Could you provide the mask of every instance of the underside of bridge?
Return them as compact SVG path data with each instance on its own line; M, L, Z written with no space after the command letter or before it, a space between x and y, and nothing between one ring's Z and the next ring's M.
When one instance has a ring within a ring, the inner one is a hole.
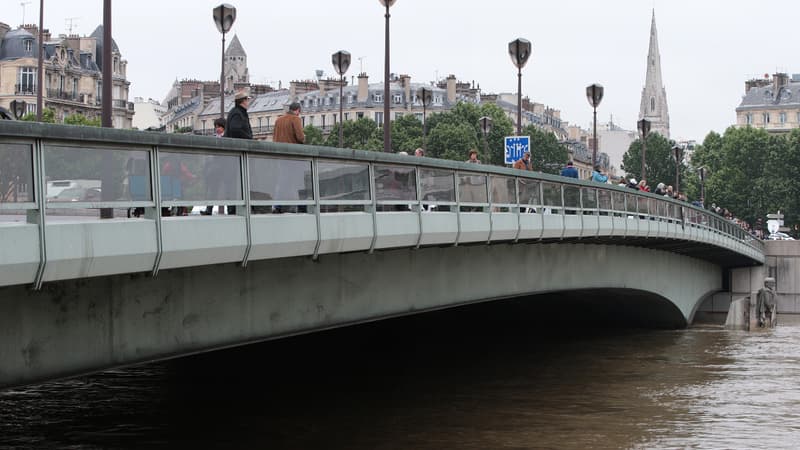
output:
M534 326L608 326L678 328L688 325L700 300L721 289L722 268L710 262L665 251L630 246L572 243L536 243L509 245L482 245L326 255L316 261L303 257L257 261L244 268L228 264L162 271L155 279L144 273L46 283L41 291L32 291L27 285L0 289L0 387L18 385L137 363L174 357L365 322L495 300L510 300L521 309L519 317Z

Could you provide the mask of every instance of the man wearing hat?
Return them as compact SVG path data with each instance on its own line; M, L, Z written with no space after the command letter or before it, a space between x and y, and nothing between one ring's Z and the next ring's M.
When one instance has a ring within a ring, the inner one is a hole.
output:
M225 128L224 137L247 139L252 139L253 135L247 111L251 97L245 91L240 91L235 96L235 106L229 111L227 119L227 127Z
M300 103L294 102L289 107L288 113L279 117L275 122L273 137L273 142L278 142L299 144L303 144L305 139L302 122L299 116L301 109Z

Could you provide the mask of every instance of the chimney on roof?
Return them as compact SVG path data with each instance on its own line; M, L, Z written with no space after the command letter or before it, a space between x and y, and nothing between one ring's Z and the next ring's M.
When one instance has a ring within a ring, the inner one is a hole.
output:
M452 74L448 76L446 81L447 85L446 92L447 90L447 98L449 103L453 104L456 100L456 89L457 81L455 75Z
M2 22L0 22L0 40L1 42L5 35L5 34L11 30L9 29L11 29L9 25Z
M773 82L774 92L777 97L781 87L787 85L789 80L788 74L784 73L774 73L773 76Z
M358 75L358 89L357 100L359 103L367 101L368 96L368 76L364 71Z
M403 73L400 77L401 86L403 87L404 95L404 100L408 108L412 107L411 106L412 101L411 84L411 77Z

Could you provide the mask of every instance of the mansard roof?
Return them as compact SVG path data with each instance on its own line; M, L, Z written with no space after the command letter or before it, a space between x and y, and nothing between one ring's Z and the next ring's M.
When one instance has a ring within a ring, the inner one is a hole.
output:
M104 27L100 24L90 36L96 39L96 63L98 67L103 67L103 41ZM117 45L114 39L112 37L111 41L112 45L112 53L120 53L119 47Z
M0 44L0 60L25 58L30 57L38 58L38 45L31 45L31 50L27 52L25 41L36 40L32 34L26 30L22 28L7 32Z
M800 104L800 82L790 82L776 90L773 85L758 87L751 87L743 97L742 101L737 110L745 109L768 108L783 108L788 107L797 108Z

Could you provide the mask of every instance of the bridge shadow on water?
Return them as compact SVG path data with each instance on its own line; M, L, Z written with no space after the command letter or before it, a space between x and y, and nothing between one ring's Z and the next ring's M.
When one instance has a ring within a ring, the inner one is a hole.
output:
M543 372L553 362L586 351L586 342L619 341L621 336L640 336L648 328L676 328L682 319L676 309L661 298L644 301L636 292L598 291L558 293L483 303L364 324L194 356L164 363L166 396L163 403L172 418L184 416L186 410L208 412L203 429L249 429L237 442L269 442L276 448L351 448L353 435L369 435L374 420L386 422L375 415L406 415L408 409L434 407L441 400L437 393L452 392L454 386L501 383L531 370L530 366L544 361ZM394 424L413 436L415 425L428 430L432 423L415 423L405 416L403 424ZM367 439L364 448L404 448ZM238 423L243 419L264 424L254 436L251 426ZM198 416L193 413L191 422L181 424L188 429L196 429ZM474 402L492 401L478 395Z
M645 341L649 359L680 336L657 336L641 328L674 328L676 310L663 299L646 299L631 291L557 293L482 303L297 336L27 388L0 398L5 413L0 428L13 448L236 448L305 449L484 448L500 444L492 433L501 432L511 437L531 430L516 424L503 432L505 420L518 421L534 412L556 391L566 391L569 399L584 408L594 408L583 395L585 385L607 385L597 377L616 365L620 343Z

